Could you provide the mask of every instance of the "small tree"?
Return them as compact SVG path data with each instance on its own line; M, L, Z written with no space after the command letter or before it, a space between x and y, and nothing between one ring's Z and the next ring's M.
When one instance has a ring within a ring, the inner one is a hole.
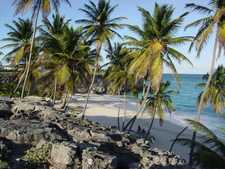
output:
M172 103L170 96L170 94L177 93L179 92L176 90L167 90L170 85L170 83L171 82L167 81L163 83L162 82L159 89L157 93L151 93L151 94L147 99L146 103L144 107L144 110L148 109L150 114L152 118L152 120L146 135L146 139L150 132L151 128L152 128L156 113L157 113L159 117L159 122L161 126L165 118L164 117L164 112L163 108L165 107L166 109L169 113L171 116L172 111L176 110L175 109L175 107Z

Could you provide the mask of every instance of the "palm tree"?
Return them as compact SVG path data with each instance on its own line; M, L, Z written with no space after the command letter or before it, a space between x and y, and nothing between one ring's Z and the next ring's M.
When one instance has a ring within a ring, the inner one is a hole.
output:
M18 21L13 21L14 26L7 24L4 25L10 30L7 34L9 37L2 39L2 41L6 41L9 43L6 45L1 47L1 49L6 48L13 48L12 50L5 55L3 59L6 58L11 61L11 65L14 66L18 65L19 64L25 64L29 54L30 46L30 42L32 35L32 29L33 29L31 20L27 19L26 20L19 18Z
M124 43L134 47L134 51L129 53L126 57L128 58L132 58L133 60L130 65L129 72L135 72L137 78L142 78L147 76L147 80L150 82L147 89L145 93L145 97L142 102L135 116L130 120L126 126L126 128L130 125L128 133L131 129L137 117L141 111L148 97L151 88L156 94L159 89L160 84L162 80L163 64L169 67L173 72L176 80L179 86L179 77L175 66L173 62L173 59L181 63L182 61L186 61L191 64L187 57L178 51L171 47L176 46L184 43L190 41L190 37L176 37L175 34L178 30L182 24L183 20L187 13L185 13L178 17L179 18L172 19L172 15L174 11L173 6L165 5L159 6L156 2L154 10L153 15L152 15L146 10L140 7L139 6L139 10L142 14L144 22L143 25L143 30L137 26L129 26L129 28L140 36L140 40L127 36L125 37L131 41Z
M225 100L224 102L225 94L224 90L225 84L225 69L223 65L219 66L218 67L213 74L209 85L205 93L201 108L201 111L205 108L209 100L210 100L210 102L211 106L216 113L219 114L224 112ZM173 146L178 139L179 141L178 137L189 127L187 125L178 135L175 139L170 149L171 152L173 147ZM200 101L202 97L203 93L204 92L201 92L198 97L197 101L197 105L200 106ZM209 76L208 72L207 74L203 76L203 80L205 80L207 81L209 77ZM201 83L195 86L199 87L205 87L206 85L206 83ZM194 135L193 143L195 142L196 132L195 130ZM191 155L190 160L190 164L192 164L192 160L194 160ZM192 150L191 149L192 155L194 150ZM195 144L193 144L192 149L194 145L195 147Z
M126 96L128 84L131 84L132 78L132 76L129 76L128 73L128 62L125 63L123 60L127 52L122 52L122 49L126 47L124 47L118 43L114 43L114 48L113 46L112 50L110 46L108 50L106 50L108 54L107 57L108 59L109 57L111 61L106 65L110 64L110 65L107 69L104 76L105 80L111 82L110 86L110 89L113 89L114 93L118 93L119 97L121 92L122 91L123 91L124 99L124 112L122 126L122 131L123 129L125 124L126 110ZM118 129L120 129L119 115L120 113L120 103L119 101L118 114ZM120 97L119 100L120 102Z
M51 3L56 11L58 14L58 8L60 4L60 0L14 0L12 4L12 5L16 5L16 9L15 14L16 15L20 13L24 14L28 9L32 6L33 13L32 18L34 18L33 23L34 28L33 31L32 38L31 42L30 51L29 57L27 63L27 68L25 72L25 77L23 86L21 94L21 98L23 98L25 88L29 72L30 68L32 54L34 43L34 42L36 31L38 17L40 10L42 11L42 15L43 17L47 17L51 11ZM62 0L64 1L70 5L70 4L69 0Z
M147 99L146 103L144 107L144 110L149 110L149 112L152 118L152 120L146 135L146 139L150 132L151 128L152 128L156 113L158 113L160 125L162 125L163 122L165 118L164 115L164 107L170 114L175 110L175 106L172 103L170 96L170 94L174 93L178 93L178 91L176 90L168 90L169 85L170 87L170 82L168 81L161 83L158 91L156 92L158 93L151 93L151 94Z
M3 55L2 51L1 53L0 51L0 55ZM1 60L0 62L0 66L2 66Z
M116 34L119 38L123 38L114 30L117 29L122 28L122 26L124 25L116 23L118 22L125 18L126 17L121 17L111 18L111 16L115 9L118 5L113 6L113 8L110 4L110 1L106 2L105 0L99 0L98 5L96 5L93 1L89 1L90 5L86 4L85 4L83 9L78 9L80 10L86 14L88 19L80 19L75 22L84 24L84 28L86 31L85 36L88 38L93 39L95 40L96 50L96 58L93 75L91 83L89 87L87 96L83 112L82 118L84 118L86 109L88 102L89 97L94 81L99 63L98 63L100 56L102 45L103 44L109 44L111 39L113 39Z
M197 51L197 56L200 56L202 50L207 43L214 30L216 33L214 45L211 66L208 79L203 92L200 99L197 114L195 118L195 121L200 121L200 116L204 102L204 99L212 77L215 61L216 57L220 56L222 52L221 51L225 49L225 37L224 39L225 31L225 16L224 12L225 6L225 1L223 0L210 0L208 6L209 4L210 8L199 5L193 4L195 3L187 4L186 3L186 7L192 9L192 11L196 11L206 15L202 18L197 20L187 25L186 28L200 26L193 41L190 46L190 50L194 47L194 44ZM192 148L190 154L190 161L189 163L191 164L192 155L194 148ZM196 134L195 130L193 133L193 140L195 140ZM218 48L218 52L217 54L217 50Z
M206 91L205 94L202 105L202 110L205 108L209 100L210 100L211 106L213 109L217 114L222 113L224 112L225 100L225 69L223 65L219 65L213 74L209 86ZM199 107L200 102L203 92L201 92L198 97L197 103ZM209 76L209 74L207 74L203 76L203 80L208 80ZM197 87L205 87L206 85L206 83L200 83L202 84L198 84Z
M209 76L200 100L198 108L198 112L195 118L196 122L200 120L200 114L202 110L204 99L207 89L208 88L212 77L216 56L216 54L218 58L221 54L221 51L225 49L224 41L225 41L224 34L225 36L225 16L224 12L225 6L225 1L223 0L210 0L209 4L208 4L211 8L206 7L192 3L190 4L186 4L186 8L187 7L193 10L191 11L196 11L208 15L205 17L200 19L193 22L186 26L186 28L200 26L192 43L191 42L190 51L194 45L197 51L197 56L200 56L202 50L207 43L210 37L213 33L214 30L216 34L214 45L212 60ZM217 50L218 48L218 52L217 54Z
M65 22L65 17L57 14L58 15L53 15L53 20L52 22L46 18L42 21L44 25L40 26L41 38L43 41L43 46L47 46L45 45L49 44L47 45L51 47L49 48L55 48L56 46L50 43L57 43L57 42L62 36L65 31L68 27L70 20L66 20ZM56 97L57 85L57 79L56 76L53 84L55 85L52 87L52 82L51 80L46 81L50 83L47 85L51 88L53 88L53 93L52 97L53 101L53 107L55 102ZM44 63L44 66L46 66L46 69L50 69L55 67L55 63L54 65L52 62L46 61L48 62L39 62L41 63L40 65L41 67ZM45 52L44 51L44 55L45 55L50 52ZM52 91L48 89L46 91ZM46 49L42 49L44 50L46 51ZM61 45L59 44L58 44L59 46ZM42 77L41 80L42 82ZM50 53L51 55L51 52Z
M28 60L31 44L32 32L33 28L31 20L27 19L26 20L19 18L18 21L13 21L14 26L7 24L5 24L6 27L10 29L10 30L7 34L9 37L2 39L2 41L6 41L11 42L0 48L12 48L12 50L7 53L3 58L4 59L8 60L13 67L17 67L19 71L18 71L15 79L18 80L18 84L11 96L15 93L19 86L22 82L24 78L28 65L26 64ZM33 51L33 56L35 56L34 53ZM20 69L24 70L22 71L22 73Z
M52 24L47 20L44 21L45 25L45 29L42 29L43 49L43 53L41 58L40 56L40 62L43 62L45 66L48 70L46 75L43 76L44 80L50 84L54 84L50 77L55 76L54 81L57 81L58 85L68 93L74 94L75 90L75 85L79 82L87 82L86 76L89 75L91 70L90 65L92 62L92 55L93 55L90 51L90 47L82 42L83 36L83 28L79 27L76 29L71 28L67 25L68 22L63 23L63 17L56 17ZM61 21L61 28L59 29L59 25L53 23ZM53 25L57 27L58 30L52 31L56 28ZM56 89L56 85L54 88Z
M203 134L199 140L200 141L196 141L191 139L181 138L177 140L180 144L189 146L190 147L195 146L196 150L197 151L193 153L193 156L194 168L199 167L203 169L210 168L216 168L220 169L224 168L225 164L225 148L224 139L219 138L211 131L205 126L199 122L193 120L187 119L190 125L194 127L195 129ZM220 128L223 132L220 133L225 134L225 128Z

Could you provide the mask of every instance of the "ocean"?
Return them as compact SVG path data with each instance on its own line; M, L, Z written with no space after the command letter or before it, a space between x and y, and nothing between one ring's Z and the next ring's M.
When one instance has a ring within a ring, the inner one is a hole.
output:
M194 119L197 113L198 109L197 104L196 105L197 98L200 92L204 90L204 89L205 88L201 87L196 88L196 85L203 82L207 82L202 80L203 75L197 74L181 74L179 75L180 79L180 87L179 89L174 78L172 74L164 74L163 77L163 81L167 81L166 80L170 81L171 85L170 84L169 90L173 90L174 89L179 91L179 93L177 94L171 94L172 103L174 104L176 108L175 113L173 113L171 117L168 112L165 112L165 115L166 119L177 124L184 125L188 123L184 120L187 119ZM216 134L217 136L221 137L223 136L220 134L221 130L217 128L219 127L224 127L225 123L225 120L218 116L213 110L210 105L209 103L201 113L200 122L206 126ZM130 97L129 97L128 101L129 109L130 109L134 110L136 106L135 100Z

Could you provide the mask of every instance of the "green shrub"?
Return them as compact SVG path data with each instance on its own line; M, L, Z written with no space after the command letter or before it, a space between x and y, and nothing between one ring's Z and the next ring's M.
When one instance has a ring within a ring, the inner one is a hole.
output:
M51 150L53 143L51 142L49 142L45 144L40 149L32 148L26 151L26 153L24 157L27 161L31 163L35 163L40 164L49 162L47 160L50 158Z
M0 160L0 169L9 169L10 168L8 164L9 163L3 162L5 161Z

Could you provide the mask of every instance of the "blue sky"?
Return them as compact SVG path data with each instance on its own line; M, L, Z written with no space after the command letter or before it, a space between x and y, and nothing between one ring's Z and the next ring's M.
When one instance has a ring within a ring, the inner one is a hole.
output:
M209 1L207 0L202 1L190 0L160 0L156 1L148 0L111 0L111 6L118 5L112 17L123 16L129 18L123 21L126 22L124 23L141 26L142 20L140 13L136 7L139 6L151 12L153 11L155 1L159 4L171 4L175 9L174 18L180 15L189 10L184 8L186 3L193 3L200 4L206 6ZM212 37L205 48L203 50L200 58L196 58L196 54L194 50L190 53L188 53L189 44L176 48L178 50L187 56L194 66L194 68L188 64L184 62L180 64L176 63L178 73L187 73L204 74L209 72L211 61L212 51L213 47L214 37ZM0 0L0 8L1 6L0 15L0 39L7 37L8 29L3 25L6 23L12 25L12 21L17 19L18 17L25 18L30 17L31 12L28 12L24 15L20 15L14 16L15 7L11 5L14 0ZM75 26L74 21L78 19L85 18L85 16L82 12L77 9L83 8L84 4L85 3L89 4L89 0L70 0L72 7L71 8L63 2L60 7L60 11L61 15L65 15L66 19L72 19L71 24ZM194 13L190 13L186 18L184 22L183 26L177 34L177 36L182 36L186 35L190 36L194 36L198 28L189 29L185 32L183 28L186 25L204 16ZM121 35L130 35L135 36L128 29L118 30ZM221 58L217 60L216 65L223 64L225 63L225 57L221 55ZM170 73L170 71L164 66L164 73ZM4 46L6 42L0 41L0 46ZM1 52L6 53L10 50L8 49L4 50L0 50ZM99 0L93 0L96 4ZM105 59L104 62L108 62ZM48 16L51 18L51 15Z

